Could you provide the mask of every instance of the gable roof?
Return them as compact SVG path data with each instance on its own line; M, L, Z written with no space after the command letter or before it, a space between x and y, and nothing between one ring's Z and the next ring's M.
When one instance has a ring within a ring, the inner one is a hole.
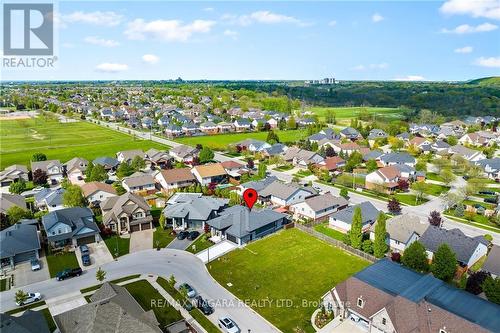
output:
M221 163L212 163L210 164L198 165L193 168L193 170L196 170L198 174L199 174L201 178L205 178L223 175L227 174Z
M66 169L68 172L72 170L73 169L78 169L82 171L85 171L87 167L88 163L88 162L86 159L78 157L75 157L73 158L64 164L66 167Z
M2 193L0 193L0 212L4 214L7 210L13 206L16 206L26 210L26 201L24 197L20 195L16 194Z
M198 150L194 147L189 146L185 145L178 145L180 146L173 147L170 151L171 154L174 154L181 158L183 158L189 155L193 155L197 153Z
M85 230L90 229L87 233L90 235L100 232L93 218L93 212L89 208L77 207L72 207L50 212L42 217L42 223L47 233L48 240L55 241L65 239L77 235L82 236L81 232ZM70 227L71 231L68 233L52 235L49 230L58 223L63 223Z
M147 212L150 212L150 208L144 198L131 192L127 192L120 196L112 197L107 199L101 203L101 208L104 212L103 217L103 222L107 223L113 220L117 220L118 216L122 214L122 213L131 214L137 209L140 208ZM133 204L127 204L130 200Z
M348 202L345 198L341 197L337 197L333 196L330 192L326 192L328 193L307 198L305 202L312 210L316 211L325 210L334 207L338 207L347 206Z
M86 198L98 191L102 191L108 193L116 195L116 191L113 186L110 185L102 182L93 181L93 182L86 183L81 186L82 192Z
M393 163L400 164L407 163L411 164L415 163L415 158L409 154L404 152L392 152L387 154L381 155L379 159L386 164Z
M241 189L246 189L251 188L255 190L259 193L267 187L274 182L278 180L278 178L274 176L270 176L265 178L261 180L247 182L240 185Z
M46 171L50 168L55 167L61 168L62 166L61 162L58 160L47 160L45 161L32 161L31 164L31 169L33 172L38 169L40 169L44 171Z
M401 214L403 215L398 215L391 218L386 221L386 231L390 238L392 239L406 244L412 235L415 233L420 236L426 231L430 224L426 221L421 221L419 217L415 215L409 214ZM372 227L373 231L377 223L376 221Z
M482 269L493 274L497 276L500 276L500 246L494 245L493 245L484 264L483 263Z
M105 167L115 167L119 165L119 161L117 159L110 157L99 157L93 160L93 162L94 165L101 165Z
M352 206L350 206L335 213L331 215L330 219L338 220L348 224L352 224L353 214L354 216L354 211L357 207L361 207L362 219L362 225L373 223L377 218L380 212L371 202L366 201L359 204Z
M229 200L220 198L192 195L185 195L181 196L177 196L174 202L169 200L168 204L163 211L163 214L167 217L171 217L188 218L192 220L201 220L206 221L214 211L218 211L219 210L228 204Z
M130 188L132 187L136 187L154 184L155 183L153 178L151 174L144 173L140 173L138 174L134 174L128 177L123 178L122 182Z
M41 248L36 226L34 225L23 224L17 223L1 231L0 232L0 259L11 257L21 253L40 249Z
M311 189L302 187L298 185L291 183L284 183L280 181L276 180L270 184L264 189L260 191L259 196L264 197L273 196L285 200L289 199L293 195L300 190L308 192L312 195L315 194L315 191Z
M161 170L161 174L166 182L169 183L174 183L190 181L194 181L195 179L194 175L191 172L190 168L175 168L173 169L165 170Z
M49 333L50 331L45 318L41 311L37 311L27 310L20 316L15 316L4 313L0 313L0 331L3 333Z
M140 149L136 149L132 150L120 151L115 155L119 156L122 155L125 162L126 161L133 160L134 158L138 156L144 159L145 155L145 153Z

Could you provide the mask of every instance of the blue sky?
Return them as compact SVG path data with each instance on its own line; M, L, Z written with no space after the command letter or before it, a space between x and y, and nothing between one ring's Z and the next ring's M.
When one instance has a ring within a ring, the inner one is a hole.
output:
M3 80L57 79L62 80L123 79L174 79L179 76L185 79L316 79L326 77L349 80L373 79L378 80L463 80L500 74L500 0L450 0L445 2L431 1L401 1L259 2L138 2L132 1L118 2L59 2L56 16L58 56L57 68L53 70L33 71L3 70Z

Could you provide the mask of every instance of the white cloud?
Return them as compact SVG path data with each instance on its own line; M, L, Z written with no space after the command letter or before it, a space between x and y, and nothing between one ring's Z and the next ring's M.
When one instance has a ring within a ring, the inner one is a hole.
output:
M370 69L375 70L380 70L388 68L388 64L386 63L380 63L376 64L362 65L362 64L352 67L351 70L357 71L361 71Z
M102 63L98 65L97 65L95 69L100 72L111 73L115 73L125 71L128 69L128 65L124 64L114 63Z
M203 9L204 11L209 12L213 12L214 10L214 8L212 7L207 7Z
M150 64L155 64L159 62L160 58L157 56L153 54L146 54L142 56L142 60L147 63Z
M237 39L239 35L240 34L236 31L227 29L222 33L226 36L230 37L234 39Z
M194 34L201 33L208 33L216 23L214 21L204 20L196 20L188 24L183 24L183 22L179 20L156 20L147 22L142 19L136 19L128 24L128 27L124 34L130 39L142 40L148 37L166 41L174 41L187 42Z
M250 25L254 23L271 24L276 24L285 23L294 24L300 26L307 26L312 25L292 16L285 15L262 10L264 11L256 11L252 13L245 15L235 15L227 14L222 16L222 19L227 21L232 24L238 24L236 25L246 26Z
M89 37L85 37L84 41L88 43L105 47L115 47L119 45L120 45L120 43L114 40L106 39L95 36L87 36Z
M376 23L380 22L384 20L384 17L378 13L374 13L372 16L372 22Z
M461 48L457 48L453 51L456 53L460 53L464 54L467 53L471 53L473 51L473 47L469 46L466 46Z
M65 14L61 15L60 19L64 22L71 23L85 23L100 26L115 26L119 25L122 21L124 17L123 16L112 11L108 11L104 12L99 11L91 12L76 11L70 14Z
M422 76L418 75L406 75L408 76L401 77L397 77L393 80L400 81L422 81L426 79Z
M481 57L477 59L476 60L474 63L475 65L483 67L498 68L500 68L500 56L496 57L491 57L485 58L487 57Z
M337 21L333 20L329 22L328 21L328 26L331 26L332 27L337 25Z
M496 0L448 0L440 7L440 11L445 14L450 15L469 15L475 18L480 18L480 17L500 20L500 1Z
M456 27L450 30L445 28L444 28L440 31L443 33L464 34L476 33L481 32L487 32L492 31L498 29L498 26L490 23L483 23L476 26L472 26L467 24L463 24Z

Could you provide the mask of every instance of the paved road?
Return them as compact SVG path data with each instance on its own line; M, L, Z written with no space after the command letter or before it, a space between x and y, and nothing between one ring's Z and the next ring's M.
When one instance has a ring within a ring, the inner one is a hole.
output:
M209 318L214 321L219 317L226 315L236 321L242 332L249 332L270 333L281 332L236 298L213 279L206 269L202 261L192 254L184 251L165 249L159 251L153 250L146 250L123 256L119 260L103 265L102 269L107 272L107 278L110 280L133 274L152 274L168 278L172 273L176 278L178 282L186 282L193 286L202 296L214 302L215 313ZM45 299L63 296L96 284L95 269L91 269L81 276L59 282L54 279L48 280L23 287L24 291L40 291ZM4 312L15 307L14 296L16 289L0 293L0 311Z
M461 223L445 218L444 219L443 227L448 229L455 228L459 229L467 235L473 237L488 234L492 235L494 244L500 245L500 233L497 233ZM438 197L422 205L416 206L403 206L402 213L411 213L416 215L423 219L427 219L431 211L435 210L439 211L443 211L445 206L443 200ZM179 143L153 135L124 127L113 123L100 122L106 124L111 128L120 130L124 132L129 132L143 139L149 139L172 147L179 146ZM379 209L387 211L387 202L381 201L358 194L350 192L350 202L354 204L369 200ZM272 170L271 174L284 181L290 182L294 176L283 172ZM331 192L333 195L339 195L339 190L333 186L329 186L319 183L313 182L314 185ZM229 160L233 160L241 162L239 159L227 156L220 153L215 153L215 159L221 162ZM452 185L452 190L464 186L465 181L459 176Z

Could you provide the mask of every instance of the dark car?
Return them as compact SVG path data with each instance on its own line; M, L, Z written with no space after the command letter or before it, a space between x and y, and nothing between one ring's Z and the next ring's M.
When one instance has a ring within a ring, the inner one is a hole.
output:
M66 269L63 271L57 273L56 276L56 280L58 281L65 280L65 279L77 276L80 276L82 273L82 269L80 268L76 268L72 269Z
M485 198L484 201L486 203L491 203L496 204L497 202L497 198Z
M81 245L80 248L81 253L82 257L84 255L89 255L90 253L89 249L87 245Z
M189 234L189 232L187 231L180 231L177 235L177 239L182 240L186 238Z
M194 240L201 234L197 231L191 231L187 237L188 240Z
M202 314L208 315L212 314L214 312L214 308L209 304L208 300L203 299L201 296L197 296L195 299L197 308L198 308L204 313Z
M82 263L84 266L88 266L91 265L90 255L86 254L84 255L82 255Z
M462 177L464 180L468 180L470 177L467 175L465 175Z

